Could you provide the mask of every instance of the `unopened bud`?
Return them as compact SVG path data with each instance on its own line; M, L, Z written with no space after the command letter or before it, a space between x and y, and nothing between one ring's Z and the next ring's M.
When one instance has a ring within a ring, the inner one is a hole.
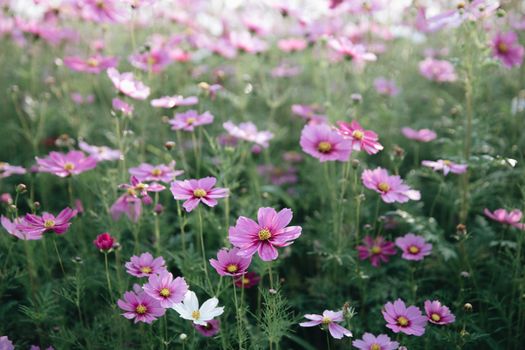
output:
M165 149L169 151L173 149L176 145L177 144L173 141L166 141L164 145Z
M473 308L472 304L468 303L465 303L463 307L466 312L470 312L474 309Z
M22 184L18 184L16 188L16 192L19 193L23 193L27 192L27 186L25 184L21 183Z

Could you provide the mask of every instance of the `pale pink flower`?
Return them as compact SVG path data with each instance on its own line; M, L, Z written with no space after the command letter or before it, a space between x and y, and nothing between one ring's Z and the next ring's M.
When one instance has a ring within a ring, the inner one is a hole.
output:
M325 124L321 124L317 125L313 124L308 124L303 128L300 140L300 144L304 152L316 158L321 162L330 161L339 161L344 162L348 161L352 150L352 142L346 139L336 130Z
M455 322L455 315L451 313L450 309L446 306L441 304L441 302L437 300L432 301L426 300L424 304L426 314L429 322L439 325L444 325L449 324Z
M303 316L310 321L298 323L302 327L314 327L320 325L327 328L331 336L336 339L341 339L346 336L347 337L352 337L352 332L338 324L344 321L343 312L341 311L337 311L325 310L322 315L314 314L307 314Z
M409 139L414 140L421 142L429 142L435 139L436 139L437 135L433 130L427 129L416 130L408 127L405 127L401 129L401 130L404 136Z
M208 111L200 114L195 110L190 110L183 113L179 113L175 114L174 118L169 121L172 130L176 130L193 131L196 126L211 124L214 120L214 116Z
M458 164L448 160L442 160L440 159L436 161L432 161L426 160L422 161L422 165L431 168L435 171L442 171L446 176L450 172L456 174L461 174L466 172L468 166L465 164Z
M128 58L132 66L147 72L151 70L154 73L158 73L164 70L171 63L171 59L168 51L161 48L155 48L151 50L141 53L133 54Z
M79 148L87 153L98 161L98 162L103 161L112 161L121 159L122 155L120 151L112 149L106 146L96 146L87 144L85 141L79 141Z
M114 57L105 57L98 54L85 59L75 56L66 57L63 59L64 65L74 71L78 72L82 72L94 74L98 74L107 69L112 67L116 67L118 63L118 58Z
M38 172L45 172L53 174L60 177L66 177L79 174L92 169L96 167L97 161L93 156L86 156L82 151L69 151L67 154L58 152L52 152L45 158L35 157L38 165Z
M401 332L409 335L422 336L425 332L425 327L427 323L427 318L422 313L420 309L415 306L410 306L407 308L405 304L400 298L393 302L395 303L389 302L383 306L382 313L387 324L385 325L395 333Z
M484 210L484 214L491 219L500 223L507 224L522 230L525 230L525 224L520 222L522 218L522 213L520 210L516 209L509 211L501 208L496 210L492 213L486 207Z
M24 167L11 165L8 163L4 162L0 162L0 179L9 177L13 175L22 175L27 173L27 171Z
M304 50L307 46L308 45L306 41L307 40L305 40L301 38L288 38L286 39L282 39L278 41L278 46L281 51L289 53L290 52L296 52Z
M395 242L396 246L400 248L403 251L402 256L403 259L414 261L419 261L424 259L424 257L430 255L432 251L432 244L426 242L426 241L423 237L415 235L411 233L407 233L404 237L398 237Z
M134 108L133 106L118 98L113 98L112 103L112 107L114 111L118 111L127 116L131 116L133 112Z
M421 75L428 79L432 81L441 82L453 82L457 80L457 76L455 72L454 66L449 62L444 60L439 60L429 57L419 63L419 70Z
M215 269L220 276L241 276L245 274L248 268L251 263L252 257L246 257L238 255L240 249L235 247L231 249L221 249L217 254L217 259L210 259L209 262Z
M181 95L177 95L175 96L165 96L158 99L153 99L151 102L151 106L159 108L174 108L180 106L189 106L197 104L199 100L196 96L184 97Z
M210 207L215 207L218 203L216 199L228 197L229 193L229 189L215 187L216 182L216 178L212 177L206 177L201 179L195 179L180 181L175 181L171 183L171 192L176 200L186 200L183 204L184 209L188 212L190 212L198 206L201 202Z
M186 293L188 290L188 286L184 278L178 277L174 279L172 274L166 271L164 271L158 274L150 274L148 281L148 283L143 286L144 292L160 302L161 307L166 308L171 308L176 304L182 302Z
M106 71L108 76L117 90L126 95L134 99L141 100L145 100L149 96L150 92L150 88L145 85L134 77L133 73L130 72L120 73L114 68L110 68Z
M399 175L392 176L388 174L387 170L381 168L377 168L373 170L365 169L362 175L362 179L364 186L380 194L382 199L386 203L391 203L395 202L404 203L410 200L419 200L421 196L419 191L413 190L407 185L406 185Z
M167 271L165 261L162 257L153 258L149 251L138 256L131 256L130 261L125 264L127 273L133 276L141 278L142 277L148 277L157 274L161 274Z
M234 124L230 121L223 123L223 127L227 130L227 132L235 138L255 143L265 148L269 148L269 141L275 136L269 131L258 131L256 126L251 122L245 122L238 125Z
M140 181L158 181L166 183L169 183L174 180L178 176L184 173L184 171L175 169L176 163L177 162L173 161L169 164L164 164L154 165L146 163L142 163L137 167L133 167L129 169L129 173L134 176Z

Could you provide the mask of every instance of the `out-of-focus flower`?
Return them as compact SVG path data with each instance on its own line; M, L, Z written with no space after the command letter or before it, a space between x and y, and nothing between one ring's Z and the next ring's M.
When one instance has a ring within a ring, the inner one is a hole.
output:
M220 276L239 276L245 274L246 271L251 263L252 257L245 257L238 255L239 248L234 248L230 249L221 249L217 254L217 259L210 259L209 262L215 269Z
M182 302L174 305L172 308L179 314L181 318L193 321L194 324L206 326L207 322L222 314L224 311L224 307L217 307L219 300L215 297L211 298L204 302L199 309L199 303L196 294L192 291L188 291L185 296Z
M127 273L133 276L138 277L148 277L155 274L160 274L167 271L166 269L165 260L161 257L154 258L149 252L145 252L139 256L131 256L130 261L125 264Z
M400 90L399 89L396 84L394 80L388 80L382 77L380 77L374 80L374 87L376 91L380 94L390 96L394 96L398 95Z
M424 238L420 236L417 236L411 233L409 233L402 237L398 237L395 242L396 246L400 248L403 252L402 257L404 259L414 261L419 261L424 259L424 257L430 255L432 251L432 244L426 242Z
M359 151L363 150L369 154L375 154L382 150L383 146L378 142L378 135L374 132L370 130L366 130L355 120L350 123L340 121L337 123L339 127L338 132L345 138L350 140L352 144L352 150Z
M113 23L122 21L124 17L122 10L118 6L118 2L115 0L83 0L77 2L79 8L79 12L83 18L87 20L92 21L99 23Z
M376 267L380 266L381 262L388 262L389 256L397 254L394 243L386 240L381 236L374 238L370 236L366 236L363 240L363 244L357 247L359 259L362 260L370 259L372 266Z
M253 272L248 272L243 275L235 278L235 286L241 288L251 288L255 286L259 283L260 279L260 277L257 273Z
M264 148L268 148L269 142L273 137L273 133L266 131L258 131L256 126L251 122L245 122L238 125L234 124L230 121L223 123L223 126L229 134L238 139L244 140L250 142L256 143Z
M438 60L429 57L419 63L419 68L420 74L429 80L439 82L452 82L456 81L457 77L454 67L450 62L443 60Z
M129 72L119 73L117 69L113 68L110 68L106 71L108 76L117 90L123 94L128 96L134 99L141 100L145 100L149 96L150 92L150 88L134 77L133 73Z
M114 111L118 111L127 116L131 116L133 112L134 108L133 106L118 98L114 98L112 101L112 107Z
M177 176L182 175L184 171L175 169L176 163L177 162L173 161L169 165L164 164L154 165L146 163L142 163L137 167L133 167L129 169L129 173L134 176L140 181L158 181L166 183L169 183L174 180Z
M507 210L501 208L496 210L492 213L486 207L484 210L484 214L491 219L500 223L507 224L522 230L525 230L525 224L520 222L522 218L522 213L520 210L516 209L507 212Z
M194 105L198 103L198 97L194 96L186 97L186 98L181 95L177 95L175 96L165 96L158 99L153 99L151 102L151 106L159 108L174 108L180 106L189 106Z
M320 114L319 107L315 105L306 105L294 104L291 108L293 114L299 116L307 121L311 124L326 124L328 120L326 115Z
M79 174L92 169L96 167L97 161L93 156L86 156L82 151L70 151L66 154L58 152L52 152L45 158L36 157L39 172L45 172L53 174L60 177L66 177Z
M286 38L288 39L283 39L279 40L277 45L281 51L289 53L292 52L296 52L304 50L307 46L307 41L301 38Z
M117 160L121 159L122 155L120 151L112 149L106 146L96 146L87 144L85 141L79 141L79 148L83 151L87 153L98 161L98 162L103 161L110 161Z
M433 161L426 160L422 161L422 165L431 168L435 171L442 171L446 176L450 172L456 174L461 174L466 172L468 166L465 164L458 164L448 160L441 160Z
M25 168L20 166L15 166L11 165L8 163L4 162L0 162L0 179L2 178L6 178L13 175L22 175L27 173L25 172L27 172Z
M427 318L422 313L420 309L415 306L410 306L407 308L405 304L400 298L393 302L395 303L389 302L383 306L382 313L384 318L387 323L386 327L390 329L395 333L401 332L409 335L422 336L425 332L425 327L427 323Z
M287 165L275 166L271 164L266 165L261 165L256 168L259 174L268 178L271 183L276 186L281 186L287 184L292 184L298 182L297 170L295 167Z
M497 33L492 39L491 44L492 52L493 56L500 60L505 67L510 68L517 66L521 66L525 52L525 48L519 44L518 35L514 32L508 32L506 33Z
M312 327L320 325L327 328L331 336L336 339L341 339L346 336L347 337L352 337L352 332L338 324L344 320L343 311L337 311L325 310L322 315L314 314L307 314L303 316L310 321L298 323L302 327Z
M156 48L146 52L133 54L128 58L132 66L147 72L151 70L154 73L158 73L162 71L171 63L171 59L169 53L165 50L161 48Z
M465 21L476 21L491 16L496 12L500 5L499 1L491 0L475 0L471 1L459 1L455 9L448 10L435 16L428 18L428 25L427 30L431 32L445 28L454 28L459 26Z
M95 95L91 94L84 96L81 94L77 92L74 92L70 94L71 101L72 100L76 105L90 104L94 102L94 96Z
M395 175L395 176L388 175L387 169L377 168L373 170L365 169L362 175L362 179L364 186L380 194L382 199L386 203L391 203L396 202L403 203L412 200L419 200L421 196L419 191L413 190L407 185L403 181L400 176Z
M116 244L116 241L114 237L112 237L109 233L105 232L106 233L99 234L93 242L93 243L97 248L98 249L102 251L108 251L114 248Z
M114 202L110 208L110 212L112 219L116 221L124 214L133 222L137 222L142 212L142 201L135 196L126 193L121 196Z
M21 218L16 218L11 222L7 217L1 216L0 219L1 224L6 231L11 235L19 239L24 240L38 240L43 237L43 233L40 231L23 231L16 228L21 222Z
M230 35L230 40L231 44L239 50L246 53L257 54L266 51L269 45L264 41L255 36L253 36L248 32L244 32L232 32Z
M206 322L206 325L202 325L193 323L194 328L202 335L206 337L212 337L219 333L220 329L220 323L219 319L213 319Z
M272 77L285 78L293 77L299 75L302 71L301 67L296 65L291 65L287 63L282 63L276 67L272 69L271 74Z
M148 283L143 286L144 292L153 298L159 301L161 306L164 308L172 308L174 305L183 301L184 297L188 290L188 286L184 278L180 277L173 279L173 275L167 271L163 271L158 274L150 274L148 281Z
M0 349L3 350L14 350L14 346L7 336L1 336L0 339Z
M97 54L86 59L76 56L71 56L63 58L64 65L72 70L77 72L81 72L93 74L99 74L103 71L118 65L118 58L114 57L105 57Z
M175 114L174 118L169 121L172 130L176 130L193 131L196 126L211 124L214 120L214 116L208 111L200 114L195 110L190 110L183 113L179 113Z
M352 61L359 65L361 65L368 61L376 61L377 59L376 55L372 53L367 51L364 45L360 44L355 44L347 38L341 37L339 38L333 38L328 40L328 45L337 53L343 57Z
M436 300L432 301L426 300L424 304L425 311L429 322L439 325L444 325L452 323L455 321L455 315L451 313L449 308L446 306L441 304L441 302Z
M416 130L408 127L405 127L401 129L402 133L405 137L409 139L414 140L421 142L429 142L435 139L436 139L437 135L433 130L427 129Z
M360 350L394 350L398 349L399 345L398 341L392 341L387 335L383 334L378 335L377 337L370 333L364 333L363 338L359 340L355 340L352 342L352 346Z
M8 205L13 203L13 199L10 193L5 192L5 193L0 194L0 202L3 203L8 204Z
M159 301L153 298L141 290L138 293L129 291L124 293L124 299L119 299L117 303L120 308L125 311L122 315L128 319L134 319L134 323L141 322L150 324L158 318L163 316L165 313L165 309L161 306Z
M331 161L348 161L352 150L352 142L346 139L335 130L329 126L324 124L318 125L313 125L309 124L304 127L301 134L300 144L304 152L314 157L319 159L320 162Z
M19 224L16 225L16 230L20 231L26 234L27 237L41 235L47 232L54 232L59 235L66 233L70 226L71 225L70 220L77 215L77 211L70 208L65 208L55 217L54 215L44 212L41 217L34 214L27 214L21 219Z

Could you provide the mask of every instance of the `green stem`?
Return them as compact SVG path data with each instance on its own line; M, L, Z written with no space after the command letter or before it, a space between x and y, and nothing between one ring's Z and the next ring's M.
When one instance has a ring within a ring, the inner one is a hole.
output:
M108 256L108 252L105 251L104 253L105 267L105 271L107 284L109 297L110 303L113 304L112 292L112 288L111 281L109 273Z
M197 209L198 216L199 236L199 237L201 249L202 259L205 276L208 283L208 285L210 289L210 291L212 291L212 287L211 282L209 278L207 266L206 256L204 243L203 234L203 224L201 208L199 206Z
M26 256L30 286L33 299L34 300L35 300L36 292L36 288L34 278L34 270L32 258L32 254L31 254L29 245L27 240L24 240L24 248Z
M160 230L159 217L158 213L154 212L154 228L155 240L155 244L157 255L161 255L161 247ZM154 208L158 205L159 197L159 193L157 192L155 193Z
M184 220L179 202L177 200L177 211L179 224L180 234L181 232L182 247L184 255L186 255L186 246Z
M56 254L58 258L59 264L64 277L65 277L66 274L64 269L60 253L59 252L58 247L56 243L56 235L53 235L53 243Z

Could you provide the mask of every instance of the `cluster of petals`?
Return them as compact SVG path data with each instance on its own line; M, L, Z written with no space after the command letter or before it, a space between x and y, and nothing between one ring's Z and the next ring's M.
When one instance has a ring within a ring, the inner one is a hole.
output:
M486 208L484 210L484 214L491 219L498 222L512 226L521 230L525 230L525 223L521 223L522 217L523 216L521 211L517 209L512 210L508 211L502 208L497 209L493 212Z
M345 138L350 140L352 144L352 149L356 151L364 150L367 154L375 154L382 150L383 146L378 142L378 135L374 132L370 130L366 130L355 120L350 123L340 121L337 123L339 128L338 129L339 133Z
M81 151L76 151L74 150L67 153L55 152L51 152L47 157L43 158L36 157L36 160L39 172L44 172L53 174L60 177L66 177L79 174L92 169L96 167L97 161L95 157L91 156L87 156Z
M329 125L323 124L318 125L308 124L303 128L300 140L300 144L304 152L316 158L321 162L330 161L339 161L343 162L348 161L353 147L352 141L344 137L336 130L332 129Z
M244 122L237 125L230 121L226 121L228 122L223 123L223 126L230 135L238 139L247 141L252 142L265 148L269 148L269 141L275 136L269 131L258 131L257 127L251 122Z
M327 328L331 336L336 339L341 339L346 336L347 337L352 337L352 332L338 324L344 320L343 311L337 311L325 310L322 315L316 314L307 314L303 316L310 321L303 322L298 324L302 327L313 327L321 325Z
M380 194L382 199L386 203L391 203L395 202L404 203L410 200L419 200L421 196L419 191L411 189L398 175L389 175L386 169L381 168L377 168L373 170L368 169L363 171L362 180L365 187L374 191Z
M194 179L172 182L170 189L173 195L176 200L184 200L183 206L186 211L190 212L196 208L200 202L210 207L215 207L218 203L216 199L228 197L229 193L229 190L225 188L215 187L216 181L217 181L215 177L206 177L199 179Z

